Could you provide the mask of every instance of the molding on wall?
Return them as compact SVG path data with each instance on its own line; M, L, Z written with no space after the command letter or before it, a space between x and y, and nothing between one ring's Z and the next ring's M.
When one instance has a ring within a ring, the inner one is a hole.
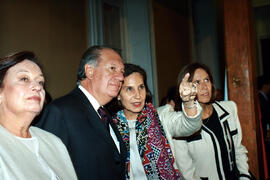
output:
M156 105L155 99L158 94L155 94L155 88L157 87L155 79L155 73L152 72L154 71L153 62L155 60L151 51L152 50L151 37L151 24L149 15L149 11L150 5L148 1L142 0L126 0L126 11L127 25L130 53L129 55L130 59L127 59L127 62L136 64L142 67L147 73L147 83L149 88L153 95L154 104Z
M88 46L99 45L103 44L103 39L102 20L102 16L101 1L95 0L87 0L87 16L88 22L87 20L88 26Z
M252 0L252 6L254 7L258 7L270 5L270 1L268 0Z

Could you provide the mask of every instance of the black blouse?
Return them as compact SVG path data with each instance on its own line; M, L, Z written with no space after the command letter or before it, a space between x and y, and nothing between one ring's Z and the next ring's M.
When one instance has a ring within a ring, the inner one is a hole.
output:
M215 109L213 107L213 112L211 116L208 118L203 120L203 124L214 133L219 143L221 153L223 169L225 176L227 180L231 179L230 162L229 164L228 152L224 137L224 135L220 121L217 113Z

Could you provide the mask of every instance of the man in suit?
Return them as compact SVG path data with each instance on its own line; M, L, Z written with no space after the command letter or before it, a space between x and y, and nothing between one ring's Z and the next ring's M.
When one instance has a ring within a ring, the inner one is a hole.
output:
M107 47L97 46L92 46L84 54L80 63L77 75L77 82L78 86L70 93L53 101L45 109L40 120L36 125L58 136L64 143L68 150L75 168L79 180L87 180L91 179L104 180L118 180L125 179L125 166L126 150L118 130L113 122L109 121L109 126L106 127L102 120L102 115L99 115L99 108L102 107L117 96L122 84L123 80L124 65L120 56L116 51ZM111 120L111 117L107 114L105 115L107 120Z
M270 92L270 80L269 75L261 75L263 76L259 76L257 80L259 92L258 96L259 96L260 107L261 113L261 120L263 132L263 134L265 142L265 150L267 158L268 166L268 170L270 173L270 136L269 138L270 130L270 101L268 96Z
M269 131L270 129L270 109L270 102L267 96L270 92L270 80L268 76L263 75L258 77L258 81L259 97L261 113L261 117L263 129L263 134L265 139L267 136L267 131Z

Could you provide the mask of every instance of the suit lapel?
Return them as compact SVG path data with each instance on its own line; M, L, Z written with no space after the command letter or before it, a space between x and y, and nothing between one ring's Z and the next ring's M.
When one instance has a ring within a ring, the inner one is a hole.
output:
M230 114L217 102L216 102L213 104L217 106L214 106L218 108L215 108L219 117L220 121L223 121L228 118Z
M84 108L88 113L88 118L87 118L90 125L95 129L95 134L96 132L97 136L102 138L107 142L117 149L117 148L110 134L105 127L97 113L90 102L84 94L79 88L76 88L73 92L73 94L79 98L82 103L84 107L81 108ZM111 118L110 116L107 118ZM115 133L115 130L114 131Z

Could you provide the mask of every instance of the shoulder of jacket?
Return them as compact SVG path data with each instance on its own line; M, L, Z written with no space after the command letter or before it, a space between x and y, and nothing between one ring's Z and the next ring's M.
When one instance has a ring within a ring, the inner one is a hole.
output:
M43 141L47 141L57 143L62 142L57 136L49 132L37 127L33 126L30 127L31 130L38 139L42 139Z
M47 105L49 106L62 107L68 107L70 106L74 107L78 106L84 102L88 102L87 98L83 96L83 92L81 95L79 89L74 89L74 90L67 94L63 96L59 97L55 99Z
M224 109L229 113L235 114L236 112L237 114L237 106L235 102L233 101L220 101L213 103L213 105L215 108L219 108L220 109L219 105L220 106Z
M217 106L216 103L220 105L225 108L231 107L235 107L236 105L237 104L233 101L229 100L230 101L216 101L214 104L214 106Z

